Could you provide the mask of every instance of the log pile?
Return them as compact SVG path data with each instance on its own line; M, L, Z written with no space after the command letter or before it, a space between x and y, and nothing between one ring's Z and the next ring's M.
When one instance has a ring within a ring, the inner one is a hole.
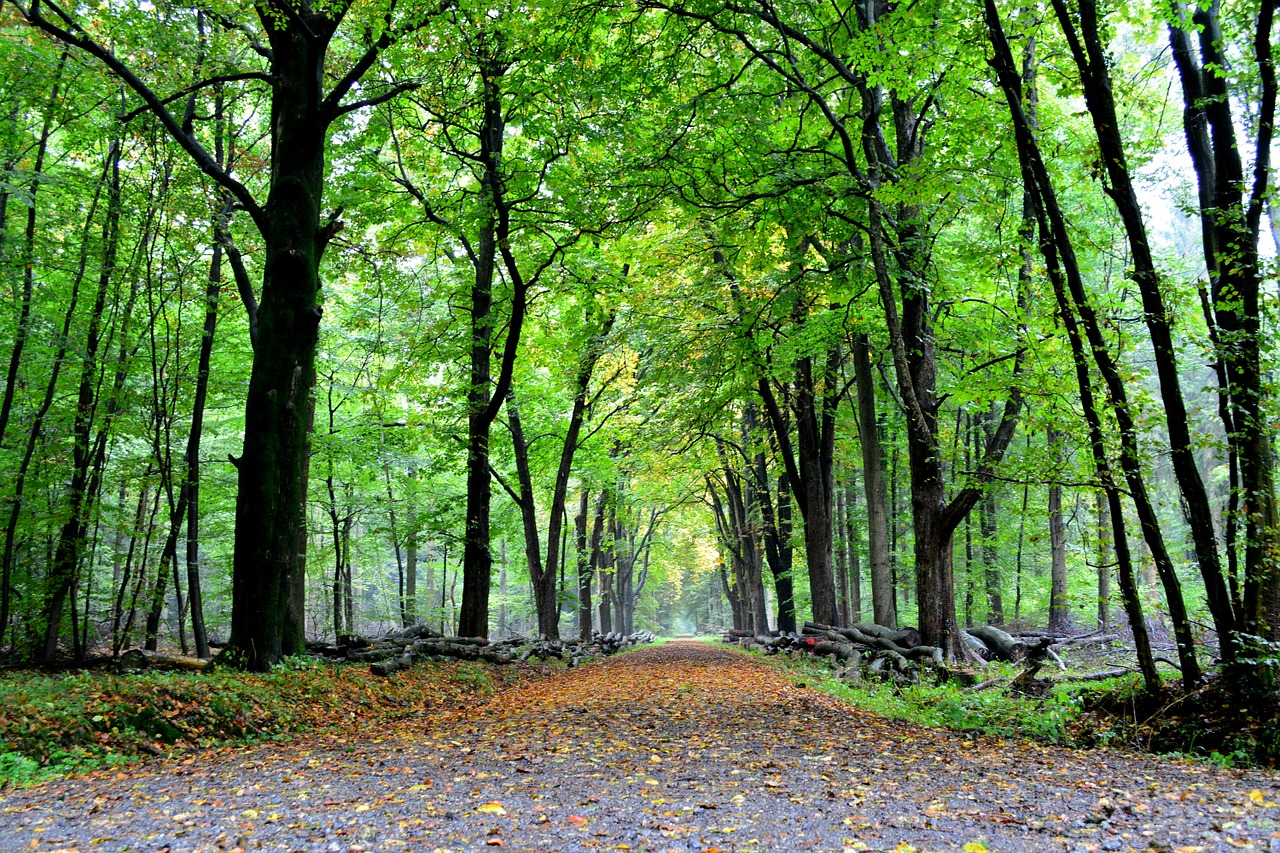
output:
M308 648L314 655L356 662L367 662L375 675L388 676L422 661L475 661L503 664L535 658L565 660L571 667L592 658L614 654L630 646L655 641L656 635L647 631L624 635L616 632L594 633L590 641L584 642L574 639L548 641L541 637L514 637L492 642L483 637L444 636L421 623L376 639L353 636L340 637L337 644L314 644Z
M772 632L760 635L747 631L731 630L724 633L723 639L747 649L755 649L768 654L805 654L830 658L839 678L852 683L866 677L878 677L906 683L916 683L924 672L934 672L940 679L948 676L943 649L923 644L915 628L892 629L872 623L860 623L850 627L839 627L806 621L800 634ZM1054 649L1054 645L1074 645L1115 640L1116 636L1099 634L1071 638L1037 631L1014 635L992 626L983 626L963 632L963 639L975 658L985 661L1001 661L1026 664L1032 678L1047 659L1063 666Z

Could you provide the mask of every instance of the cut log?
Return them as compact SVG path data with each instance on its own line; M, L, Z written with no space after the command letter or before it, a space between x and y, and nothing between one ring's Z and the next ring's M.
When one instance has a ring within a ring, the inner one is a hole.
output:
M817 642L813 650L813 655L824 656L831 656L840 661L846 661L852 659L856 653L855 649L850 645L846 643L828 641Z
M206 670L212 661L194 657L166 654L137 648L123 652L117 661L117 667L121 670L132 671L151 670L172 671L176 670L197 672Z
M921 636L915 628L908 627L893 629L874 623L858 623L852 627L865 635L890 640L897 646L907 648L921 645Z
M411 653L404 654L371 664L370 669L371 673L375 675L385 677L402 670L407 669L412 666L415 661L415 656Z
M354 662L376 662L388 659L402 652L402 648L384 647L379 647L358 651L349 648L346 653L346 660Z
M989 651L992 659L1013 662L1020 662L1028 657L1028 644L993 626L980 626L968 630L967 633L985 645Z

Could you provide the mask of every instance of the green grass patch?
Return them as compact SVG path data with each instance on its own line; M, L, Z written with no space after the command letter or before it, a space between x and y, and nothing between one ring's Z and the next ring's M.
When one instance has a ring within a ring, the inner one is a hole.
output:
M1022 667L992 662L981 671L980 678L1000 682L988 689L975 690L957 681L903 685L872 678L849 685L836 679L827 660L779 655L763 657L785 670L796 681L883 716L922 725L1002 737L1019 737L1050 744L1083 748L1112 746L1206 761L1221 766L1277 766L1280 762L1280 704L1275 696L1248 699L1224 689L1221 679L1214 679L1196 691L1184 692L1176 681L1168 680L1158 695L1147 694L1137 673L1099 681L1066 683L1053 686L1046 697L1032 697L1010 692L1008 684Z
M1118 684L1136 680L1136 676L1085 685L1056 685L1047 697L1041 698L1009 693L1006 684L976 691L954 680L939 684L923 682L906 686L871 678L850 685L836 679L828 663L808 656L795 658L780 655L769 658L791 673L793 678L866 710L891 718L923 725L1004 737L1020 737L1054 745L1106 744L1114 739L1109 733L1097 731L1086 709L1090 706L1089 694L1114 688ZM1021 668L1004 664L990 664L980 673L983 679L1012 678Z

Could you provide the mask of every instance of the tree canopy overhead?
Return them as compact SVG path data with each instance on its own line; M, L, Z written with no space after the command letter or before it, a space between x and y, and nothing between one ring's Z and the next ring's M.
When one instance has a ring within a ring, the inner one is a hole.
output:
M1273 463L1271 147L1276 95L1270 1L1130 6L1056 0L1046 4L629 2L148 3L87 9L41 0L9 0L3 8L0 143L0 263L10 336L0 429L5 524L0 649L43 662L133 643L224 644L245 666L267 668L315 639L424 620L470 636L522 630L553 636L619 628L793 630L799 623L911 625L950 658L965 658L965 625L1128 623L1154 687L1147 621L1168 621L1189 686L1208 658L1191 626L1204 611L1212 647L1244 682L1265 683L1280 620L1280 557Z

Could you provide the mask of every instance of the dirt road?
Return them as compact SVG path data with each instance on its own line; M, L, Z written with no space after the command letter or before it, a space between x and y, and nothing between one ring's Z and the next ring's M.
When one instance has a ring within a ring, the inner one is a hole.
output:
M446 714L380 739L309 738L157 762L126 774L102 774L0 795L0 849L38 851L221 851L262 849L334 853L449 850L823 851L1199 851L1280 849L1280 774L1229 772L1206 766L1108 752L1074 751L926 729L879 718L800 686L742 653L682 641L639 651L507 691L468 711Z

